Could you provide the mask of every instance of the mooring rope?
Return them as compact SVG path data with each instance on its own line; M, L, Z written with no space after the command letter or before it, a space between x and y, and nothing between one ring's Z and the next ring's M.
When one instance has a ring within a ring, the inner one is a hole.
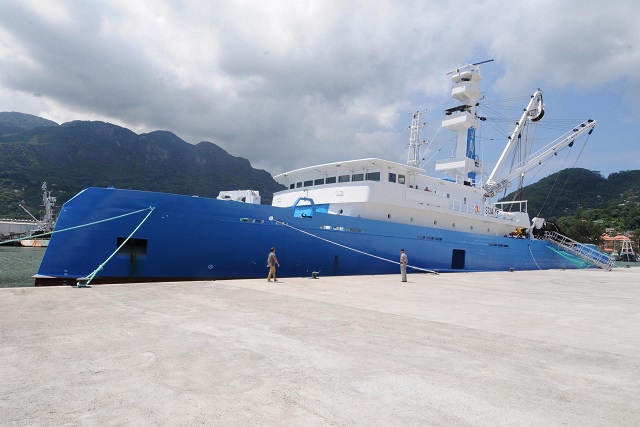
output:
M51 235L76 229L101 223L121 218L132 215L149 210L153 210L153 207L146 208L113 217L89 223L71 227L65 229L55 230L51 232L28 236L10 240L0 242L0 245L8 243L17 242L23 240L27 240Z
M372 254L335 242L325 238L318 236L306 231L297 228L290 225L285 222L276 220L272 216L268 218L270 221L274 221L276 224L285 226L299 232L334 245L377 259L398 265L400 265L401 262L395 261ZM439 274L437 271L425 269L417 266L407 265L407 267L417 270L434 274Z
M528 248L530 252L532 258L535 264L538 268L540 270L542 270L535 259L535 258L532 252L531 247L532 246L528 245Z
M131 233L118 247L111 255L90 274L85 278L87 279L86 284L78 280L77 287L87 287L93 279L97 273L103 269L104 267L117 253L128 241L144 223L148 218L151 214L155 208L153 207L148 207L149 211L145 217ZM137 212L145 211L141 210Z

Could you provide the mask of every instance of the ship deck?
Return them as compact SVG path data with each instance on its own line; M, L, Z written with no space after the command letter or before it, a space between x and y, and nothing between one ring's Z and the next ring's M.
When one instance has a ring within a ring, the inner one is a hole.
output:
M438 275L409 274L409 283L400 283L400 275L304 278L285 278L274 284L261 280L242 280L141 284L100 285L85 289L68 287L0 289L0 417L5 425L566 425L639 425L640 417L640 267L610 271L590 270L444 274Z

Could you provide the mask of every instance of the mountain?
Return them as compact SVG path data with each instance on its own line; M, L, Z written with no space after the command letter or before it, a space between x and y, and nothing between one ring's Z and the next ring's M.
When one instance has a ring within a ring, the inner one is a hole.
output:
M611 174L605 179L599 172L578 168L572 168L560 171L542 179L533 184L523 187L521 191L515 191L505 196L501 201L516 200L528 200L528 210L531 216L537 215L552 220L565 216L570 216L581 210L588 209L605 209L613 205L630 205L637 206L640 201L640 170L623 171Z
M32 115L15 112L0 112L0 135L6 135L15 133L19 133L23 131L32 129L41 126L58 126L58 124L52 121Z
M188 143L169 131L156 131L139 135L128 129L108 123L95 121L75 121L59 125L48 120L20 113L0 113L0 218L28 218L18 204L25 204L34 215L41 203L41 184L46 181L59 206L84 188L93 186L122 188L155 191L211 197L216 197L221 190L251 189L260 191L264 203L270 203L273 192L283 189L266 171L253 168L247 159L232 156L212 142L201 142L195 145Z

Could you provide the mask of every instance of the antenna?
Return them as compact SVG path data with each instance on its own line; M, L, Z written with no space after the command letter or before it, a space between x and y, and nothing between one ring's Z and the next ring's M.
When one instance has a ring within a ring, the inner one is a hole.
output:
M488 59L490 60L480 61L482 62L473 63L472 65L476 66L479 65L486 63L492 62L495 60L493 59Z

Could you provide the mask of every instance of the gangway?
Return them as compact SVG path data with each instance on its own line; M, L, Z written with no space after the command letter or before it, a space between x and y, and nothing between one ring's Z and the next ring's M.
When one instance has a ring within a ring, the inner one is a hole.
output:
M546 231L544 235L545 239L550 241L566 251L587 261L602 269L610 270L616 266L615 262L606 254L599 251L594 247L580 243L554 231Z

